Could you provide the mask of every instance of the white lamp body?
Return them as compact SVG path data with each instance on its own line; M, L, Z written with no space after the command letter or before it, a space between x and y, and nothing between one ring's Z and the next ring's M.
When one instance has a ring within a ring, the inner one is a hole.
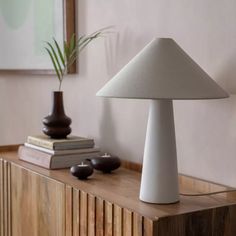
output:
M173 39L163 38L157 38L152 41L139 53L96 94L99 96L121 98L148 99L152 99L150 109L145 145L142 176L141 184L140 199L144 202L165 204L179 201L178 178L175 135L172 100L176 99L180 100L197 99L208 99L225 98L229 96L205 71L184 52Z
M177 202L179 201L178 174L175 134L172 100L151 100L147 129L144 154L142 175L140 193L140 200L151 203L167 204Z

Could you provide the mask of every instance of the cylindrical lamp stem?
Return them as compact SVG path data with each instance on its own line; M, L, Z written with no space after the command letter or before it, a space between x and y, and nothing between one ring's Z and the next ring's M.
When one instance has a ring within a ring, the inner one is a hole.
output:
M140 200L151 203L167 204L177 202L179 201L178 174L175 134L172 100L151 100L147 129L144 153L142 176L140 194Z

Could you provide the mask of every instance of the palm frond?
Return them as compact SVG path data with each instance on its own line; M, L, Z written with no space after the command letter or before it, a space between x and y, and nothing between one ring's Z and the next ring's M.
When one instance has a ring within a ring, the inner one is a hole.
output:
M62 81L64 77L64 74L68 72L70 67L71 67L76 60L81 51L89 44L94 40L100 37L104 37L107 33L109 33L108 29L110 29L114 26L109 26L98 30L88 35L83 35L78 38L78 40L76 40L76 36L77 35L73 34L68 42L64 41L63 43L63 47L61 49L55 38L53 38L54 46L51 43L47 42L45 43L49 46L45 48L49 55L56 73L60 83L59 86L59 91L61 88Z
M62 52L56 40L55 39L54 37L53 39L57 49L58 55L60 56L61 62L63 65L64 67L65 65L65 60Z
M60 62L59 61L58 57L52 45L48 42L47 43L51 49L51 51L54 57L56 64L57 62L58 69L60 73L61 77L63 77L63 73Z
M59 80L60 81L61 81L61 77L58 69L54 59L53 55L50 50L51 49L49 49L45 47L45 48L48 53L50 57L55 70L58 78Z

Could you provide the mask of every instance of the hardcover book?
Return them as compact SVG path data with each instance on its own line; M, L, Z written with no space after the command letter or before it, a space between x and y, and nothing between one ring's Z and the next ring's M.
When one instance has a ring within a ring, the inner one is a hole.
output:
M28 136L27 141L27 143L31 144L45 148L53 150L61 150L72 149L89 148L93 148L94 146L94 140L89 138L74 136L69 136L65 139L53 139L45 135L36 135L34 136Z
M34 149L24 146L20 146L18 150L18 153L19 159L48 169L55 169L68 168L74 165L76 165L88 158L96 157L100 155L100 152L85 153L77 154L57 155L53 155Z
M101 150L97 147L91 148L86 148L72 149L58 150L54 150L42 147L28 143L24 143L24 146L41 151L52 155L61 155L74 154L91 153L95 152L99 152Z

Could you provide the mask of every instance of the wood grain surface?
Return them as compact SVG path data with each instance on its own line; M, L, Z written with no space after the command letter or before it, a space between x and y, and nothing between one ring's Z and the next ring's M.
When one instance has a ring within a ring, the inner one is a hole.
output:
M167 205L150 204L139 201L140 173L122 168L111 174L103 174L96 171L93 176L86 181L81 181L71 176L68 169L52 171L41 168L18 160L16 152L4 152L0 154L6 159L0 161L0 206L2 210L0 216L1 236L10 236L10 232L14 236L30 235L45 236L49 235L84 236L115 236L119 235L124 236L206 236L210 235L217 236L236 236L236 200L235 193L220 194L200 197L181 197L180 203ZM194 178L183 176L179 176L181 191L191 193L225 190L230 188ZM22 209L30 209L23 212Z
M64 184L54 180L24 169L17 165L11 164L11 206L12 212L11 216L12 222L12 236L24 236L28 235L33 236L51 236L55 235L60 236L65 236L65 186Z

